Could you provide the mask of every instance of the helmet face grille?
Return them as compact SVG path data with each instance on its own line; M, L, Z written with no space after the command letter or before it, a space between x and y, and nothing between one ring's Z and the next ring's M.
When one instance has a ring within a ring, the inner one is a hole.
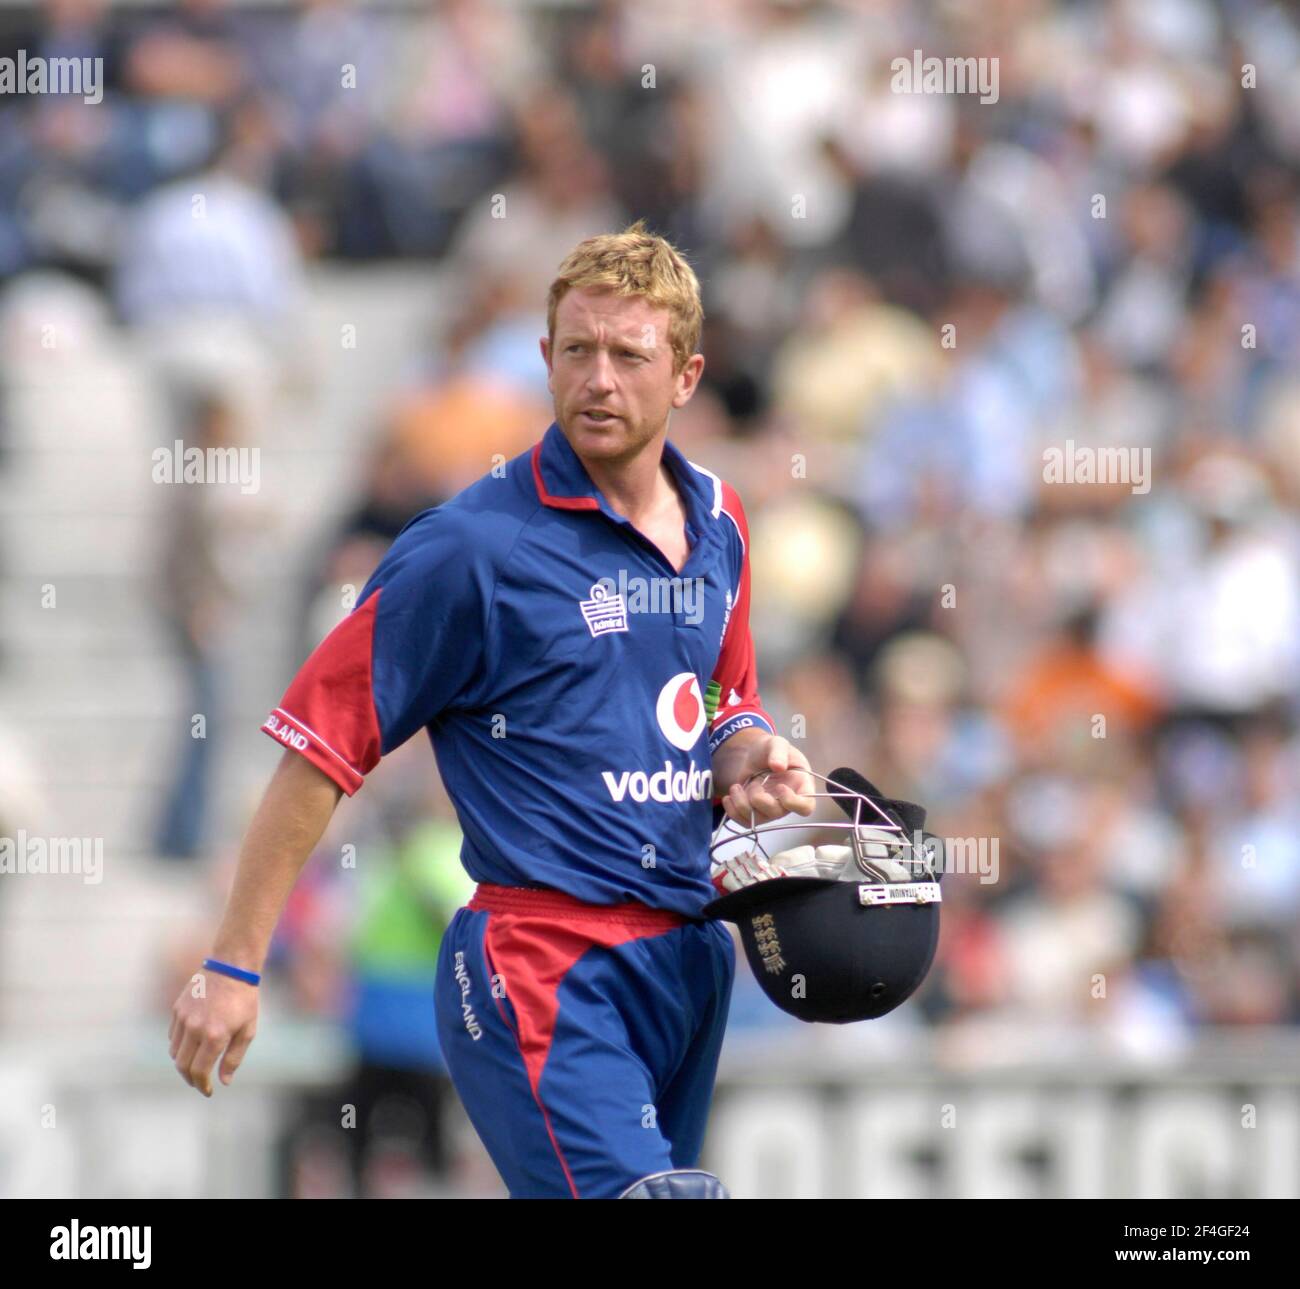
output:
M845 834L843 847L817 847L818 852L834 849L853 856L855 863L845 865L838 878L844 881L858 880L864 875L878 882L911 882L931 880L942 870L942 840L924 832L925 810L915 804L885 797L857 772L842 768L830 776L808 772L826 787L810 795L819 800L834 801L845 818L790 821L786 819L763 823L753 816L745 825L726 816L709 849L715 863L722 862L721 850L731 855L742 842L756 860L771 862L790 849L791 833L830 832ZM764 781L766 774L751 776L753 780ZM798 869L798 876L806 875L807 869Z

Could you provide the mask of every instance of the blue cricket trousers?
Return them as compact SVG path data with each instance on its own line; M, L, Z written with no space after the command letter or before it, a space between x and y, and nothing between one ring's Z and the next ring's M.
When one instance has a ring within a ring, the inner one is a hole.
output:
M724 1032L735 966L733 943L725 926L634 903L596 907L559 892L481 884L470 903L456 912L441 944L435 988L435 1009L441 1050L465 1109L514 1198L612 1198L649 1173L697 1166Z

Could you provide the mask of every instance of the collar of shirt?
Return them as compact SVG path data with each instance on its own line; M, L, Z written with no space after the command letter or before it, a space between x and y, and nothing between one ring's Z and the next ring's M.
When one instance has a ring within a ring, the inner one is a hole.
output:
M542 439L532 450L532 467L539 498L547 507L572 510L598 510L611 521L635 532L635 526L624 516L613 510L593 481L556 422L552 422ZM697 554L704 555L701 547L710 546L720 530L722 487L718 477L689 462L670 440L665 440L663 458L678 484L686 503L686 535L691 548L688 564L695 563Z

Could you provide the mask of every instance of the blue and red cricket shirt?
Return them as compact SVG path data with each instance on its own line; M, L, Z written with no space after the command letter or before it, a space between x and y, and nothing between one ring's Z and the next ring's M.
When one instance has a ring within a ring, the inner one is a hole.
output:
M733 489L666 442L663 455L686 500L689 556L680 573L628 520L610 509L554 422L538 445L406 525L363 589L355 607L313 651L262 728L306 757L350 795L384 756L426 728L464 835L462 862L474 880L505 886L546 886L598 905L632 900L694 916L715 893L709 883L707 848L716 821L710 755L728 736L745 727L774 728L760 701L749 621L750 585L745 514Z

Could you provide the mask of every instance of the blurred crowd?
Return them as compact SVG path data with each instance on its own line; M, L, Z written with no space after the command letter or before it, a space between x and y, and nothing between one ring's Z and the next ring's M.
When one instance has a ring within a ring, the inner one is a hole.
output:
M350 508L322 538L291 671L339 615L338 585L361 582L405 520L534 442L552 417L537 343L554 266L580 238L643 217L690 258L705 289L704 385L669 429L675 443L736 485L750 514L759 667L765 702L819 768L852 763L894 795L924 802L937 833L985 843L998 880L957 873L945 881L944 932L935 971L902 1024L927 1025L957 1053L1001 1043L1017 1025L1040 1047L1086 1031L1135 1053L1176 1049L1198 1027L1298 1023L1300 997L1300 26L1293 8L1260 0L993 0L932 4L715 0L547 5L465 0L374 6L315 0L260 7L205 0L111 11L99 0L53 0L5 14L4 49L105 58L105 103L49 98L0 104L0 275L53 266L96 284L124 326L155 337L159 376L202 431L222 442L230 403L255 441L264 364L319 261L435 261L447 271L453 316L435 343L412 337L406 380L364 426L370 465ZM414 988L415 1004L375 1043L393 1068L419 1065L431 1037L411 1030L443 920L460 901L453 820L421 739L360 794L347 829L391 848L390 876L361 912L335 869L308 870L278 939L306 1009L328 1009L341 931L361 945L350 968L361 990ZM999 96L894 93L889 61L913 53L997 58ZM174 576L193 593L178 632L207 683L192 617L225 592L195 582L222 533L220 517L192 524L192 558ZM1053 449L1077 460L1146 462L1145 479L1048 470ZM177 337L216 318L232 337L207 367ZM780 1025L740 969L734 1020ZM162 849L197 851L181 807ZM223 218L191 218L199 186Z

